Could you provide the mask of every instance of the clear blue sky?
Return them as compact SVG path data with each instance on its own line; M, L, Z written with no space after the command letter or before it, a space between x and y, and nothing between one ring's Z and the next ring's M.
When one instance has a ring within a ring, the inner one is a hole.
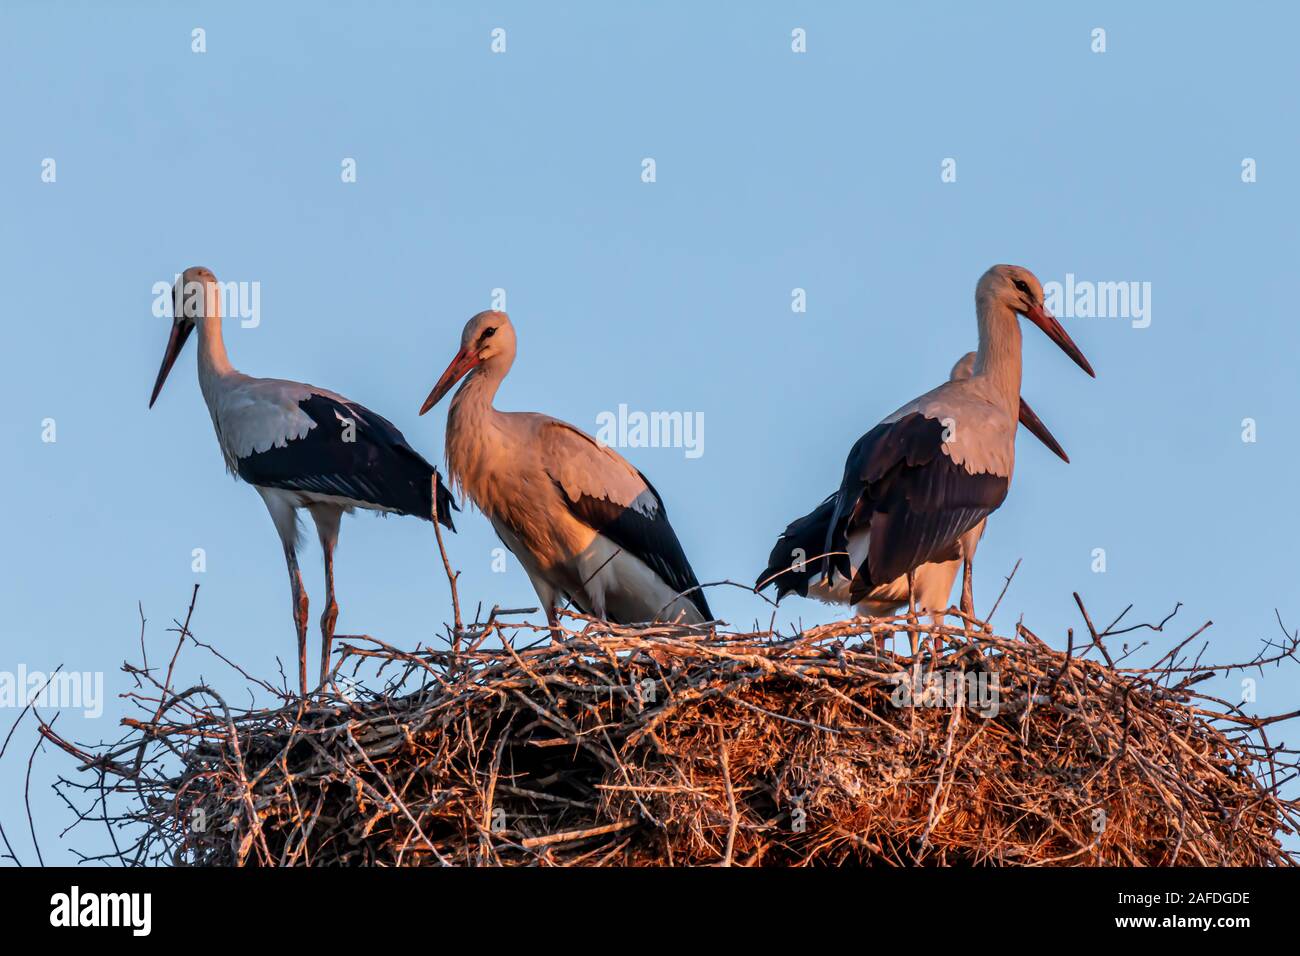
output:
M1263 6L1014 4L978 13L972 5L748 4L453 4L55 3L8 0L0 11L0 260L6 294L0 413L7 546L0 549L0 668L102 670L110 698L99 720L64 714L61 729L84 740L115 736L143 607L155 660L172 646L164 630L202 583L193 630L254 672L270 675L294 647L285 572L272 526L256 492L225 475L189 346L153 411L145 407L169 329L152 314L153 285L194 264L262 287L259 327L226 327L231 360L249 374L301 379L340 391L391 418L429 459L441 461L445 410L417 419L416 410L455 349L463 322L504 287L521 349L498 406L547 412L594 431L598 414L619 407L704 413L705 454L689 460L679 448L624 452L656 483L700 579L753 580L780 528L832 490L851 442L893 408L938 383L975 340L973 283L990 263L1022 263L1042 279L1151 282L1151 324L1077 317L1066 324L1099 373L1088 380L1035 329L1026 327L1024 392L1072 456L1067 467L1024 436L1010 498L992 520L976 561L976 604L985 610L1018 557L1024 559L996 621L1007 628L1018 616L1053 643L1080 622L1069 593L1077 589L1103 621L1133 602L1133 620L1157 619L1182 600L1174 636L1213 618L1211 658L1243 658L1283 620L1300 626L1293 477L1297 466L1295 279L1300 150L1294 47L1300 15ZM337 564L340 634L366 631L403 646L430 639L448 612L447 589L427 523L361 515L345 521ZM468 606L535 602L518 564L493 574L494 535L482 515L466 512L449 544ZM20 783L32 737L24 733L0 767L0 820L30 861ZM69 859L56 836L69 818L43 787L68 761L52 751L38 758L34 807L47 862ZM769 615L760 598L727 588L709 595L715 610L737 626ZM1297 706L1293 671L1261 676L1258 708L1274 713ZM192 652L180 681L203 675L239 700L237 675ZM323 590L314 539L303 557L314 632ZM778 618L830 621L833 609L790 598ZM791 313L793 288L807 289L807 313ZM807 29L807 53L790 51L793 28ZM1106 28L1106 53L1090 51L1092 28ZM357 183L340 182L345 157L357 160ZM205 28L207 53L190 52L194 27ZM940 182L940 163L955 158L957 182ZM506 29L507 53L490 52L495 27ZM656 159L657 182L640 181L644 157ZM1241 182L1245 157L1257 160L1258 182ZM206 549L207 573L191 571L193 548ZM1245 417L1257 421L1258 441L1241 441ZM1092 572L1093 549L1106 549L1107 572ZM44 159L56 160L57 182L41 182ZM56 420L57 442L41 441L44 419Z

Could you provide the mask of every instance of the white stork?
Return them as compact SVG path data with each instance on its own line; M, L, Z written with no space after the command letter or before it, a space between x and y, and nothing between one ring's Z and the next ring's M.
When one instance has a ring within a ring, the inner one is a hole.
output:
M970 377L946 383L901 407L856 442L848 456L840 489L822 505L825 534L821 543L823 587L833 591L836 569L850 579L848 603L876 600L890 608L905 600L915 609L919 595L914 573L922 565L964 560L974 545L969 535L1005 500L1013 473L1015 433L1020 416L1021 334L1018 316L1023 315L1040 328L1090 376L1096 374L1058 321L1044 308L1041 284L1026 268L997 264L982 276L975 290L979 344ZM900 578L904 579L902 596L885 592Z
M756 581L756 589L761 590L772 583L776 584L778 601L789 592L835 604L848 604L851 580L866 553L849 553L847 576L834 568L829 587L820 573L820 556L838 494L832 494L810 513L792 521L778 539L770 554L767 568ZM921 564L914 572L915 600L918 612L937 613L947 608L952 588L959 568L963 571L963 587L960 607L967 614L974 614L971 569L974 554L986 526L986 520L982 520L958 539L958 558ZM893 580L876 586L854 609L863 616L885 616L893 614L908 603L907 576L901 575ZM1028 403L1022 397L1019 402L1018 421L1055 454L1068 464L1068 456ZM977 355L970 351L953 366L949 381L961 381L971 377ZM859 537L854 543L860 545L866 542Z
M265 503L281 541L292 588L293 614L298 641L300 690L307 694L306 645L308 601L296 558L299 539L298 509L306 508L315 522L323 549L327 603L320 620L322 634L321 681L326 680L338 607L334 595L333 557L343 513L359 508L431 519L435 486L439 521L452 530L452 497L435 469L407 443L398 429L384 418L336 393L298 382L250 377L235 370L228 360L221 329L220 292L214 273L204 267L188 268L173 286L174 323L149 404L152 408L173 365L192 331L199 328L198 379L228 471L254 486Z
M464 376L465 381L451 401L446 432L446 455L450 476L490 521L502 541L521 562L547 614L552 633L558 633L557 605L566 598L584 612L616 624L671 620L700 624L714 617L667 516L663 501L648 480L620 455L569 424L541 414L497 411L492 399L516 357L515 331L505 312L484 311L471 318L464 328L459 350L419 410L423 416Z

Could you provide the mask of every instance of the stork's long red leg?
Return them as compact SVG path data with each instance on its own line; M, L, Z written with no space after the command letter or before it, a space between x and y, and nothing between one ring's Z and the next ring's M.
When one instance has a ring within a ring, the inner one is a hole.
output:
M961 610L965 613L973 616L974 612L973 603L972 560L968 555L963 562L963 581L961 603Z
M334 587L334 551L337 544L343 511L336 506L319 504L309 507L317 528L323 553L326 588L326 605L320 620L322 639L320 682L323 687L329 675L331 667L331 651L338 611Z
M286 559L291 583L294 621L297 635L298 647L300 690L301 695L305 697L308 693L307 678L307 632L308 598L302 583L302 579L295 553L291 550L286 548Z
M322 649L320 680L323 687L329 675L331 662L331 649L338 612L338 607L334 596L333 547L325 549L325 575L327 592L325 609L322 614L320 625L322 633Z
M915 577L914 570L909 569L906 576L908 589L909 617L909 640L912 657L916 658L918 651L918 636L916 628L917 622L915 592Z

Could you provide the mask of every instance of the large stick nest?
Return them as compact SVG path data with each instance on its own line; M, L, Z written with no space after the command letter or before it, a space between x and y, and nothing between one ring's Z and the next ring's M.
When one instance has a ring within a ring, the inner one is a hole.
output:
M855 619L787 636L674 626L623 628L576 617L557 644L544 629L505 622L495 611L488 622L455 633L446 650L401 651L369 638L348 638L328 691L306 702L282 691L281 706L235 712L206 685L177 693L149 667L135 668L143 714L122 741L85 751L44 727L45 736L82 759L95 782L73 784L96 802L85 814L131 835L111 857L117 862L198 865L969 865L1272 865L1298 862L1278 837L1295 832L1298 804L1279 791L1296 774L1296 752L1269 742L1266 728L1290 715L1261 719L1193 688L1206 677L1225 672L1182 657L1191 635L1150 668L1119 667L1091 623L1083 646L1056 651L1021 625L1012 639L953 613L937 660L879 650L872 634L929 637L915 619ZM1250 662L1229 669L1293 661L1294 637ZM371 692L343 674L370 674ZM126 793L126 809L106 810Z

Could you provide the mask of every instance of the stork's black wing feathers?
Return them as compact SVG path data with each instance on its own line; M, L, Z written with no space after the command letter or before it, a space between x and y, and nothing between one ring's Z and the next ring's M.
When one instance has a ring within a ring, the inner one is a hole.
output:
M822 554L838 497L837 493L829 496L814 511L791 522L777 540L770 553L767 567L756 580L755 588L760 590L773 583L777 585L777 601L789 593L795 593L802 597L807 597L809 586L813 578L821 572L823 561L818 559ZM850 572L847 555L836 555L831 564L847 578Z
M693 603L707 622L714 619L698 580L668 519L662 499L648 480L638 471L656 505L649 515L635 507L624 507L607 499L581 495L574 500L561 492L572 513L576 518L606 537L618 547L644 562L676 592L682 594Z
M851 587L850 600L860 601L877 585L888 582L927 562L952 559L957 539L994 511L1004 501L1009 485L1008 477L986 474L972 474L943 452L945 426L939 421L914 412L894 422L878 425L856 442L849 455L825 541L825 551L845 550L850 529L868 525L871 537L867 560L860 566Z
M437 488L439 522L455 531L451 513L456 503L435 468L408 444L399 430L385 418L354 402L344 402L318 392L299 402L299 407L317 424L304 437L289 441L285 446L254 453L236 461L239 477L252 485L341 497L367 505L431 520L434 482Z

